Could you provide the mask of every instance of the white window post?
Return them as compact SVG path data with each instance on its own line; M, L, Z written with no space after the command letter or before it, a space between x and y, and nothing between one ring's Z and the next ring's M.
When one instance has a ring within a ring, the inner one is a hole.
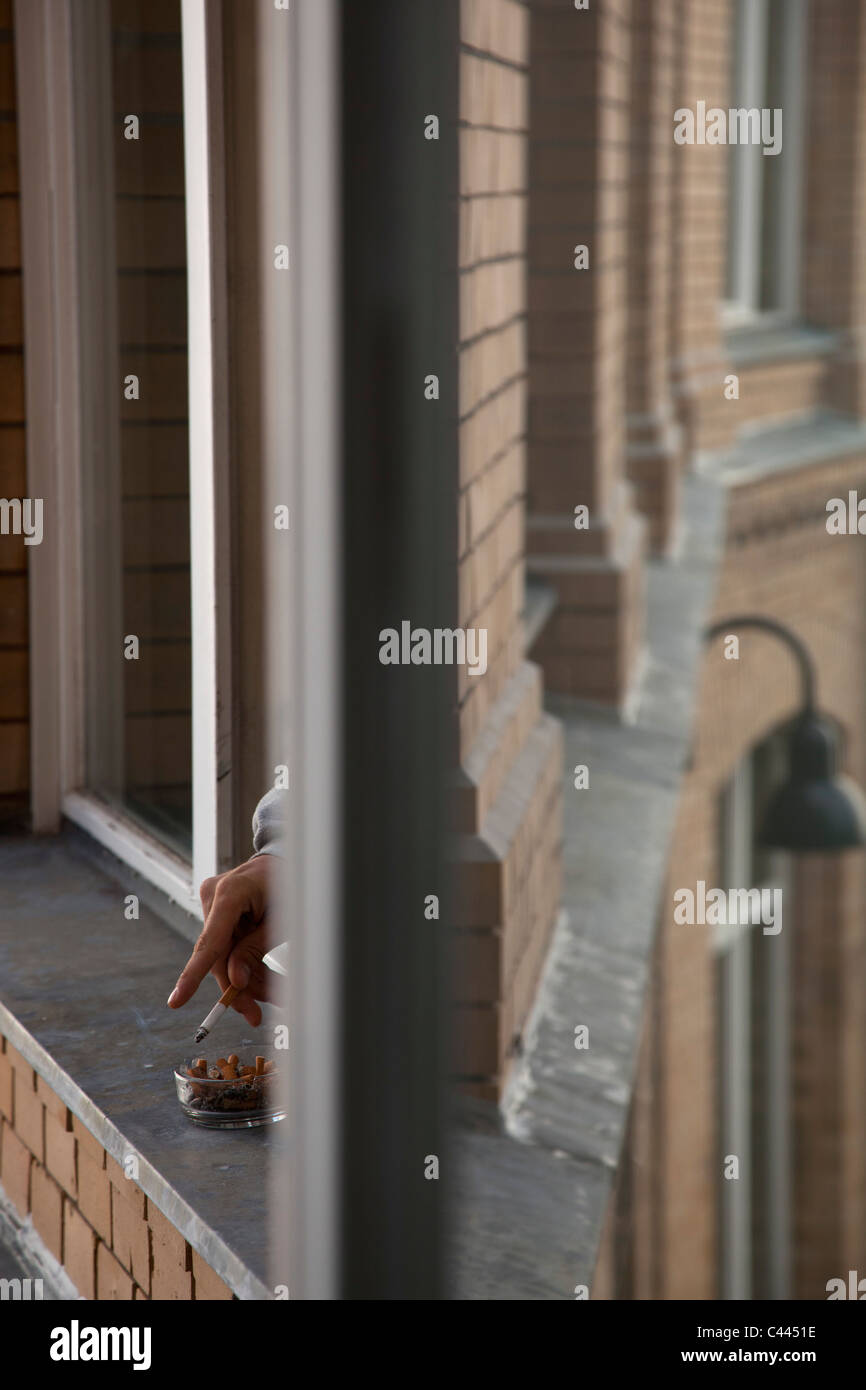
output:
M231 847L231 692L229 636L231 555L228 532L227 403L227 315L224 267L224 158L222 133L220 8L201 0L182 0L182 26L188 309L190 503L190 558L192 625L193 886L229 866Z

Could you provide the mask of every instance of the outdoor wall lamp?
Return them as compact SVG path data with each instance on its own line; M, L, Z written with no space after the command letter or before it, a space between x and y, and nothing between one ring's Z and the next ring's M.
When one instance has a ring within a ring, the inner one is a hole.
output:
M707 641L738 628L754 628L772 633L788 645L796 657L802 678L803 705L788 734L788 778L771 798L759 836L762 847L798 851L834 852L866 845L866 797L857 785L836 773L836 739L831 725L815 710L815 668L809 652L797 636L776 620L760 616L736 616L711 625L704 634Z

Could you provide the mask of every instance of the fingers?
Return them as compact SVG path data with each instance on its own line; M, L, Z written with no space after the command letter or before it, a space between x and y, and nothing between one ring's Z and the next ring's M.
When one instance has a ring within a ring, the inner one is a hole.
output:
M211 877L204 880L201 885L199 890L205 919L206 920L211 907L216 890L219 881L217 877Z
M218 884L214 892L205 926L197 941L193 952L168 1000L169 1007L178 1008L187 1002L195 993L201 983L218 961L226 957L231 948L235 927L247 904L245 896L238 893L235 887L227 880Z
M256 930L234 946L228 958L228 976L230 984L242 990L248 987L255 973L261 973L258 969L261 965L264 953L261 930Z
M234 1007L240 1011L249 1022L256 1026L261 1022L262 1012L256 1001L267 995L267 973L261 962L267 942L264 928L259 928L235 946L228 959L228 981L241 990L234 1002Z
M231 982L246 991L250 979L262 990L260 964L263 953L267 948L264 921L268 901L270 865L269 856L254 856L250 861L224 874L205 879L199 887L205 923L192 954L167 1001L170 1008L180 1008L192 997L205 977L212 972L219 978L221 965L225 977L229 957L242 946L234 967L236 975ZM244 1007L249 1010L248 1019L257 1024L261 1016L251 987Z
M244 991L235 998L232 1006L240 1013L252 1027L258 1027L262 1020L262 1011L260 1006L248 991Z

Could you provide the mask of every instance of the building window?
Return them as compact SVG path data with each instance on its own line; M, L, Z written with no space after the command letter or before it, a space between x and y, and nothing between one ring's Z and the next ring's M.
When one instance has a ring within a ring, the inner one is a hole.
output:
M156 9L138 0L59 1L50 14L40 5L20 27L22 179L28 357L28 487L50 507L61 542L42 546L31 568L31 588L42 618L33 634L33 820L35 829L55 830L64 814L194 913L199 913L196 884L229 865L231 829L231 693L224 232L220 9L199 0L167 0ZM46 186L54 188L50 217L42 204ZM56 405L46 392L56 382Z
M79 321L82 415L82 568L84 621L84 787L113 809L129 817L183 857L191 856L192 826L190 531L183 93L180 0L174 0L145 25L142 12L127 4L73 9L79 168L78 237L81 290Z
M757 319L795 320L800 310L800 255L803 167L804 77L808 0L737 0L730 89L732 108L782 111L782 143L778 154L766 154L761 143L733 144L729 147L728 251L725 320L731 327Z
M765 935L761 920L716 928L719 1104L718 1120L720 1296L725 1299L787 1299L790 1279L790 1213L791 1171L790 1108L790 908L788 863L786 855L761 849L755 840L769 796L784 778L785 768L785 735L778 731L754 749L738 766L720 801L721 887L728 889L782 889L782 931ZM738 1159L739 1177L729 1177L731 1155Z

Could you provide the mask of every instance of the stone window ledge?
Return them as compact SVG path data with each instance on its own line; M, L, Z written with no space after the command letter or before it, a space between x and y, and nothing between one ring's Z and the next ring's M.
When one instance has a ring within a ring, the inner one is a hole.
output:
M866 423L829 410L818 410L807 415L743 432L733 448L702 455L696 464L700 473L728 488L759 481L781 473L866 454Z
M732 364L736 367L743 367L812 358L818 358L832 355L840 345L837 333L811 327L803 323L763 324L759 321L729 329L724 338L725 345Z
M119 885L115 861L71 827L56 837L7 837L0 840L0 879L3 885L3 913L0 925L0 1031L119 1165L132 1153L138 1160L137 1186L240 1299L272 1299L267 1267L268 1157L280 1143L281 1125L225 1132L196 1127L182 1114L174 1093L173 1067L192 1050L193 1029L213 1001L208 983L181 1015L166 1009L166 997L188 954L188 945L144 901L148 890L132 871L123 870L124 887ZM225 1047L248 1038L251 1051L255 1034L238 1014L236 1027L224 1021ZM140 920L124 919L124 896L141 894Z

